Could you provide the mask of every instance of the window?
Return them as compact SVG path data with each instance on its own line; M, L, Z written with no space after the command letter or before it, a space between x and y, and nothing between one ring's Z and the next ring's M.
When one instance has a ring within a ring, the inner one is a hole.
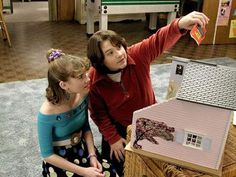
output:
M198 149L202 149L202 144L204 136L200 134L191 132L189 131L185 131L185 137L183 145L186 146Z
M176 69L176 75L183 75L183 71L184 67L183 65L177 64Z

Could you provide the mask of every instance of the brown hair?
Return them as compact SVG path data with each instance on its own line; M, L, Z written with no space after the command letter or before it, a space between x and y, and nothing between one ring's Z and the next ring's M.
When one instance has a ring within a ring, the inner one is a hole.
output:
M49 63L48 74L48 86L46 89L46 96L47 100L53 104L57 104L61 102L66 96L66 92L59 86L59 82L62 81L67 81L69 77L77 77L82 74L89 69L90 65L88 59L65 54L60 51L62 50L55 49L51 49L47 51L46 57Z
M107 74L109 70L104 64L104 55L101 48L101 43L106 40L109 40L113 46L123 46L126 51L127 49L127 44L124 38L119 35L115 32L110 30L106 30L104 31L99 31L93 34L88 41L87 52L87 56L89 59L92 65L99 73L103 74Z

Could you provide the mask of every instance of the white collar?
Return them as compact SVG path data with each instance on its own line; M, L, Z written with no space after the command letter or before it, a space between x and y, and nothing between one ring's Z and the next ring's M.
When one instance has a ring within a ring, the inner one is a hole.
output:
M121 80L121 72L117 72L119 73L111 74L107 74L107 75L112 81L116 82L120 82Z

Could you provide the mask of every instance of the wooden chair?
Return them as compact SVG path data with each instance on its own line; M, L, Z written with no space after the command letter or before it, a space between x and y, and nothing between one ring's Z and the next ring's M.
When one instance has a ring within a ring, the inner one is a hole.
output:
M9 47L11 47L11 43L7 27L3 16L3 4L2 0L0 0L0 27L2 32L3 40L7 40L9 45Z

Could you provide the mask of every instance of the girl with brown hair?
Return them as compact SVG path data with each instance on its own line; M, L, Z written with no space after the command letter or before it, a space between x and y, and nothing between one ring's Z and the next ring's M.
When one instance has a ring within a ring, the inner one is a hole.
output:
M46 90L46 99L42 105L38 114L38 136L41 154L44 159L42 166L43 168L43 176L72 177L84 176L87 177L117 176L111 165L105 160L100 159L94 144L93 136L90 127L88 120L88 93L90 85L89 84L90 80L87 74L90 65L87 59L84 59L70 55L66 55L59 50L52 49L48 51L47 58L49 64L48 75L48 86Z

